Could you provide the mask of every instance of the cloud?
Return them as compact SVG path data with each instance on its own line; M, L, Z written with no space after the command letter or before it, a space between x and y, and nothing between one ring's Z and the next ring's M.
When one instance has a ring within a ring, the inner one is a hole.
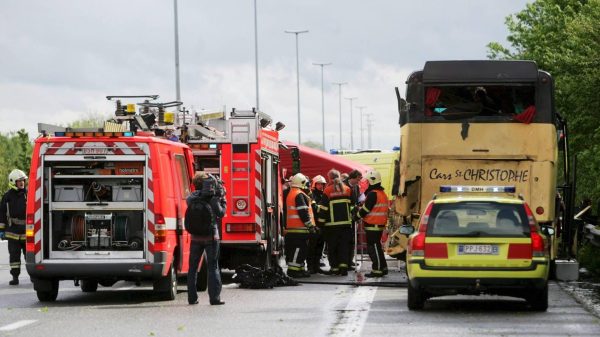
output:
M260 109L287 124L281 136L297 141L297 105L294 36L284 33L284 29L310 29L299 38L302 139L321 142L321 70L312 62L333 62L324 72L326 144L339 147L339 99L337 87L330 82L349 82L343 89L343 97L357 96L354 106L366 106L364 112L374 114L373 147L388 148L399 143L395 86L402 86L410 71L433 59L479 59L485 57L485 45L491 41L503 41L507 33L504 24L505 16L524 8L525 0L513 1L432 0L414 1L304 0L259 0L258 6ZM0 133L24 128L34 136L37 122L67 123L94 113L112 114L114 104L105 100L105 95L134 94L160 94L162 102L175 99L173 2L161 0L95 1L32 0L5 2L0 13L0 99ZM245 109L255 106L253 1L214 1L178 0L181 83L182 97L187 107L212 109L232 108ZM349 147L349 102L342 99L343 147ZM354 145L360 146L359 111L354 108Z

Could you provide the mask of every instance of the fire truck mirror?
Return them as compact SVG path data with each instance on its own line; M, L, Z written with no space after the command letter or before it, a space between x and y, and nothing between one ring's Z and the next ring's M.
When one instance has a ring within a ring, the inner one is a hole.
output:
M293 160L299 160L300 158L299 149L297 148L292 148L291 151L291 155Z

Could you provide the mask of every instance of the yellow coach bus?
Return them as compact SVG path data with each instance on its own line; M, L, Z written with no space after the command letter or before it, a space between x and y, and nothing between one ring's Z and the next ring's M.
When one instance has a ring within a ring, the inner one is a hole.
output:
M557 170L559 138L566 137L566 128L554 109L554 97L553 78L546 72L539 70L534 61L499 61L483 60L479 61L427 61L423 70L413 72L407 79L406 100L399 98L401 144L400 163L394 186L395 204L394 223L397 229L402 222L416 224L418 216L442 185L486 185L515 186L517 191L530 206L539 224L549 233L558 232ZM388 253L393 256L404 252L406 238L395 231L388 243ZM552 259L556 257L558 242L555 233L552 237Z

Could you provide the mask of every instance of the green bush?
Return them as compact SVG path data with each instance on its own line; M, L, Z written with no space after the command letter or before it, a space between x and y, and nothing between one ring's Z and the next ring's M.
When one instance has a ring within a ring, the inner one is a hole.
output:
M600 247L595 246L589 243L587 243L579 250L578 255L578 260L581 266L585 267L593 276L600 277Z

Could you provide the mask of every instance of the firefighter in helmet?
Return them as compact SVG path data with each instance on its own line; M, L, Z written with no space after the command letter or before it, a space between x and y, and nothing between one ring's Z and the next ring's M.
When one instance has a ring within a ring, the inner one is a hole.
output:
M285 249L286 261L288 268L287 275L295 278L310 277L310 273L304 269L304 264L306 259L308 247L307 246L309 235L315 232L315 225L313 213L311 206L311 200L305 191L309 183L309 179L301 173L298 173L291 178L290 185L290 189L285 199L286 220L285 241Z
M328 248L328 258L330 266L329 274L334 275L347 275L349 264L349 252L352 233L351 224L352 224L351 207L351 199L352 193L351 189L342 182L340 172L334 169L328 171L329 184L324 188L323 197L319 205L319 210L316 221L323 225L324 238Z
M387 225L389 204L388 199L381 184L381 176L379 172L371 169L366 175L369 185L365 193L366 197L364 204L358 211L357 218L362 219L367 239L367 250L372 262L372 271L364 276L371 277L381 277L387 274L388 270L381 242L382 234Z
M7 239L8 241L10 272L12 279L9 283L11 285L18 285L21 266L21 253L25 255L26 240L25 229L27 190L26 186L27 176L24 172L18 169L14 169L8 176L10 189L3 195L0 205L0 239Z
M321 268L321 262L324 246L324 240L320 228L317 227L315 233L310 235L308 243L308 247L307 262L308 270L311 274L320 273L325 273ZM312 183L310 187L312 203L311 203L313 214L317 214L318 210L318 204L321 200L323 196L323 193L326 183L325 177L318 175L312 179Z

